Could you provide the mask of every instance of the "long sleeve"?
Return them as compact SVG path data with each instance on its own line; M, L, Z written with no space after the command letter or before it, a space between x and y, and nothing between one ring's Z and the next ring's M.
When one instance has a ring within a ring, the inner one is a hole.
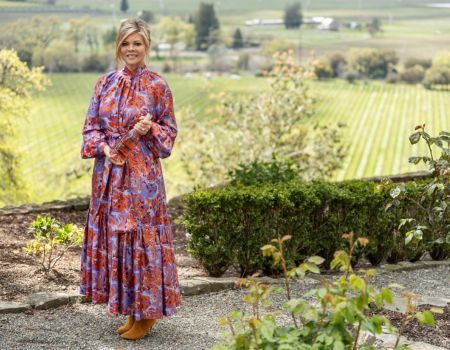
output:
M98 157L104 155L103 149L107 145L105 132L101 127L99 117L99 108L101 92L104 85L107 79L107 75L104 75L99 78L95 86L94 92L88 109L84 124L83 131L82 129L83 141L81 151L81 157L84 159Z
M162 158L166 158L170 156L177 134L177 125L174 113L173 98L172 93L166 82L163 88L164 90L160 98L156 109L157 117L153 124L153 126L150 133L146 135L152 152L156 157Z

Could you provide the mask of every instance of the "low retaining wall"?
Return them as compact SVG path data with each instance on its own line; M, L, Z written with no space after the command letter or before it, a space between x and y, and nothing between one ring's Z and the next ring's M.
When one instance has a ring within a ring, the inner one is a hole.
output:
M35 212L39 212L55 210L68 211L78 211L87 210L89 207L89 196L85 197L77 198L63 201L57 200L40 204L27 204L15 207L9 206L0 209L0 216L5 215L9 215L26 214ZM379 182L383 179L388 178L395 182L408 182L432 177L432 173L428 172L414 172L410 173L386 176L379 176L366 178L362 178L361 180ZM182 195L171 198L168 202L168 206L177 206L183 196ZM220 185L214 186L212 188L225 186L221 183Z

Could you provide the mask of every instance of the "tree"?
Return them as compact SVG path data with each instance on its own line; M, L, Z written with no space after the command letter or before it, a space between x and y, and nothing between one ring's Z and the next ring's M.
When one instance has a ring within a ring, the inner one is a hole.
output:
M374 79L383 79L387 76L389 67L391 65L396 65L398 62L398 58L395 51L387 49L380 49L367 48L365 49L351 49L349 56L349 70L359 73L363 77Z
M1 49L0 54L0 129L1 131L0 135L0 204L11 204L27 198L26 188L20 178L19 167L19 163L20 155L12 140L15 136L18 124L26 122L26 117L30 112L30 95L32 91L42 91L49 84L49 80L42 73L43 67L29 69L25 63L20 60L15 50Z
M45 49L43 57L43 63L47 69L51 72L64 72L77 71L79 67L78 66L78 58L75 52L75 49L72 43L64 41L59 40L55 40Z
M333 71L332 67L328 61L324 59L313 60L312 65L314 74L319 80L321 79L325 79L333 77Z
M382 31L381 26L381 21L377 18L373 18L371 22L366 25L366 27L368 31L371 36L375 36L378 33Z
M450 67L444 66L445 65L438 66L440 65L434 66L434 64L431 68L426 71L423 83L426 88L430 89L437 85L438 86L444 86L448 87L450 84Z
M126 0L121 0L121 3L120 8L123 13L126 13L129 8L128 1Z
M155 19L154 13L153 12L146 10L144 10L139 12L139 18L143 20L147 23L153 23Z
M103 37L103 41L104 45L113 45L115 42L117 34L117 30L116 27L113 27L105 32L104 31Z
M345 56L341 53L338 52L333 54L329 57L329 62L332 68L333 72L333 77L339 77L343 75L345 68L347 64L347 60Z
M212 44L217 43L211 37L213 31L219 29L220 25L215 13L214 6L213 4L200 3L200 6L195 19L196 43L196 48L199 50L205 50Z
M279 52L287 52L295 49L295 45L293 42L286 39L278 38L280 39L274 39L269 41L265 41L262 46L261 50L263 54L269 57L272 57L274 53Z
M301 4L299 3L295 3L290 5L286 6L284 14L284 22L285 28L289 29L292 28L300 28L303 22L303 17L301 9Z
M433 67L445 67L450 68L450 51L440 51L433 57L432 64Z
M337 129L327 126L317 126L313 128L307 119L313 114L313 100L306 86L305 72L295 61L292 52L274 55L275 65L269 77L269 88L255 94L237 96L222 92L212 96L218 102L215 117L201 123L191 109L179 110L179 120L190 132L180 138L178 145L180 161L188 181L199 186L214 186L225 180L229 170L237 167L239 163L249 163L255 160L270 161L275 154L283 158L289 158L295 161L301 171L302 177L308 179L328 177L341 166L345 151L340 145L341 137Z
M243 39L242 34L239 28L237 28L233 36L233 43L232 45L233 49L239 49L244 47Z
M227 53L227 48L222 44L213 44L208 47L207 53L210 59L209 69L214 71L225 72L232 70L233 65L232 61Z
M399 76L399 80L403 81L410 84L416 84L422 82L425 76L425 70L422 66L418 65L416 65L416 66L404 69L404 70L400 72Z
M194 46L194 37L195 33L193 25L185 22L178 17L163 17L158 23L156 27L158 34L160 40L170 44L170 58L173 60L174 68L176 68L176 59L179 53L177 52L179 51L178 46L182 45L189 46Z
M46 48L53 40L62 38L64 33L61 27L61 19L54 17L35 16L30 19L19 19L1 27L0 30L0 47L17 50L20 54L20 58L30 58L33 54L36 48Z
M91 17L87 16L77 19L73 19L69 21L69 27L67 31L67 36L68 40L72 42L75 48L75 52L79 52L79 45L84 42L88 45L92 55L98 48L98 32L96 27Z

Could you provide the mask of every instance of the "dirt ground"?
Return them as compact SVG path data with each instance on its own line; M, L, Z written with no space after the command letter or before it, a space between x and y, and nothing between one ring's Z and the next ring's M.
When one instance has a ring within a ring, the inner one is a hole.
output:
M0 300L9 301L25 302L28 294L40 291L56 291L77 290L79 283L79 275L81 248L71 248L56 265L56 271L47 277L39 270L39 261L36 257L26 254L22 249L33 236L29 229L31 224L35 219L37 215L49 215L56 218L63 224L74 223L80 227L84 227L87 211L46 211L48 212L0 216ZM172 218L172 224L174 231L174 243L179 279L185 279L191 277L208 275L195 260L186 253L186 238L179 225Z
M423 342L449 349L450 349L450 307L448 304L447 307L443 308L443 314L433 314L436 322L436 327L433 327L422 325L414 318L407 324L405 333L404 335L410 340ZM400 329L403 316L401 313L387 310L383 310L381 313L377 311L377 314L381 314L387 317L396 328ZM434 306L428 305L419 306L416 311L421 311L428 310Z

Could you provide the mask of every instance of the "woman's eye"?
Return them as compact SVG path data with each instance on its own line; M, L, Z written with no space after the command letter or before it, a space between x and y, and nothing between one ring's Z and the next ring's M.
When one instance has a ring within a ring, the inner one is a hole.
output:
M123 43L122 44L123 47L128 46L128 43L125 42Z

